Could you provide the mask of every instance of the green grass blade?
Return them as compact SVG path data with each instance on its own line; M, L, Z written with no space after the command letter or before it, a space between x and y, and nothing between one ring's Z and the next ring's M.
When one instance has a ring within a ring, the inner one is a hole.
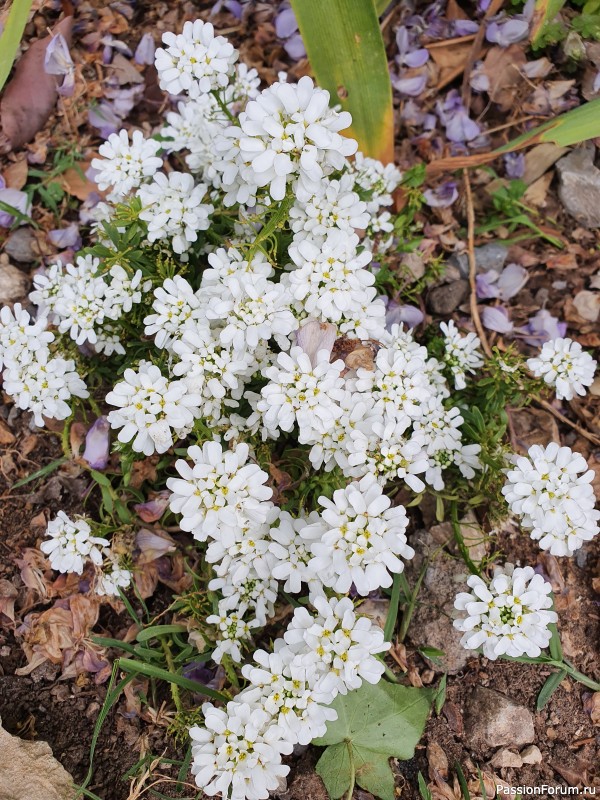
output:
M16 53L24 31L28 18L30 9L32 4L32 0L13 0L5 27L0 38L0 92L5 84L15 59Z
M545 32L547 24L551 23L565 4L565 0L536 0L534 7L534 11L530 31L530 40L533 47L537 47Z
M136 637L137 641L141 643L146 642L154 638L179 632L187 632L187 626L180 624L169 624L167 625L158 625L146 628L139 632Z
M15 489L25 485L39 478L41 478L51 473L67 461L66 457L62 457L54 461L53 461L36 471L14 483L11 487L11 489Z
M317 84L331 93L331 105L339 104L352 115L353 123L348 134L358 140L360 150L365 154L387 163L393 161L393 113L391 85L386 55L375 4L370 0L292 0L292 5Z
M496 151L499 154L542 142L553 142L559 146L568 147L596 137L600 135L600 98L583 104L528 132L518 137Z
M536 703L536 710L539 711L544 708L552 695L556 690L567 675L566 670L560 670L553 673L548 677L538 695Z
M122 658L118 661L120 669L128 673L135 674L141 674L148 677L173 683L189 691L205 695L214 699L221 701L227 701L228 697L197 682L186 678L180 675L152 665L128 659Z

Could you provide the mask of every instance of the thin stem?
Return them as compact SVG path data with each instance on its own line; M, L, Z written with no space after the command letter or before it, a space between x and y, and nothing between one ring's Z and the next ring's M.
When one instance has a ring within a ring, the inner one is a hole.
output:
M161 644L165 657L169 672L173 674L177 673L170 648L170 644L164 636L160 638ZM177 711L181 713L184 709L179 688L175 683L169 683L170 687L171 695Z
M387 616L384 629L384 641L389 641L394 631L398 615L400 598L400 576L404 573L396 573L394 576L389 610Z
M72 459L72 453L70 445L70 432L71 426L73 419L73 415L70 415L65 421L63 429L61 435L61 444L63 453L66 459Z
M233 121L234 117L216 90L213 90L211 93L217 102L220 108L227 117L229 121Z
M405 591L408 591L409 603L404 611L398 637L399 641L403 642L408 632L409 627L415 608L421 585L429 564L428 558L424 563L414 588L411 592L403 572L404 582L406 587Z
M471 313L475 327L485 353L488 358L492 357L492 352L484 329L479 316L479 312L477 303L476 282L476 261L474 240L475 222L472 194L468 170L464 168L463 173L463 177L466 199L467 225L467 250L469 266L470 302L470 307Z
M293 194L289 194L284 197L276 211L270 217L268 221L260 231L248 251L247 260L250 263L260 247L262 242L266 240L280 227L284 224L288 217L289 211L295 200Z
M458 517L458 505L456 501L452 501L450 505L451 511L451 523L456 543L458 548L465 563L472 574L480 576L481 574L480 570L471 559L467 546L465 544Z

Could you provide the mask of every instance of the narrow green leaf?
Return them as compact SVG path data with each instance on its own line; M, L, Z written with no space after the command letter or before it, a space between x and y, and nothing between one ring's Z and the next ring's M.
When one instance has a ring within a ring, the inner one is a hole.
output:
M4 29L0 38L0 91L2 90L10 73L20 41L22 37L28 18L30 9L32 4L32 0L13 0Z
M560 636L556 623L548 623L548 628L551 632L551 639L549 645L550 656L556 661L562 662L564 657ZM552 607L554 610L554 601Z
M435 712L439 715L444 705L446 698L447 677L447 673L444 673L436 691L434 705Z
M148 677L173 683L189 691L205 695L214 699L222 701L227 701L228 697L197 682L186 678L180 675L152 665L137 661L122 658L118 660L119 668L126 672L134 674L141 674Z
M187 631L187 626L180 624L168 624L166 625L158 625L146 628L139 632L136 637L137 641L141 643L146 642L153 638L166 635L173 633L183 632Z
M103 647L108 647L117 648L136 656L136 650L134 646L126 642L108 637L96 636L92 636L91 638L93 642Z
M418 776L418 780L419 792L423 800L432 800L432 794L428 787L423 775L421 771L419 771Z
M459 762L456 760L454 767L464 800L470 800L470 794L467 783L466 778Z
M378 17L381 17L384 12L391 4L392 0L374 0L375 7L376 11Z
M540 710L544 708L552 695L556 690L568 673L564 670L560 670L553 673L547 678L538 695L536 703L536 710Z
M348 134L358 140L360 150L366 155L379 159L386 164L394 160L392 91L386 54L375 4L369 0L292 0L293 7L316 81L323 88L330 92L332 106L339 104L352 115L353 122Z
M64 457L63 457L51 462L40 469L13 484L11 488L15 489L25 485L35 480L46 476L55 470L68 460Z
M536 0L534 7L534 11L530 29L530 40L533 47L536 47L542 38L547 24L552 22L565 4L565 0Z

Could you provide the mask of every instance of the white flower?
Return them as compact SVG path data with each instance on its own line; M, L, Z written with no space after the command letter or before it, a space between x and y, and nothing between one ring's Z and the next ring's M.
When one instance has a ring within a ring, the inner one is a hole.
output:
M155 452L164 453L173 445L175 439L182 438L191 428L198 415L199 396L190 393L184 381L170 381L162 375L159 368L149 362L141 361L137 370L125 369L124 380L116 384L114 388L106 397L106 402L118 408L109 413L108 420L112 428L121 428L118 437L120 442L132 442L132 448L137 452L141 452L148 456Z
M223 36L214 36L214 28L211 23L196 20L185 22L181 35L166 31L161 38L167 49L157 48L155 56L155 64L159 77L160 87L173 95L187 93L193 98L226 87L229 83L239 54Z
M208 187L204 184L195 184L193 178L190 174L172 171L167 175L158 172L151 183L141 186L138 195L143 207L139 217L148 223L148 240L152 242L165 238L170 239L174 252L182 255L198 237L198 231L206 230L210 223L209 217L214 210L214 206L203 202Z
M451 320L447 323L440 323L440 327L445 339L445 361L453 374L456 389L464 389L466 386L465 373L474 374L477 368L483 366L484 362L479 348L481 343L476 334L472 332L463 337L459 334L454 322Z
M178 104L178 112L170 112L165 116L168 123L161 131L161 136L171 140L163 142L163 146L171 151L189 150L184 159L192 172L200 172L208 178L213 173L210 168L215 157L215 140L222 132L228 123L213 96L205 93L194 100L190 100L186 103L182 102Z
M188 456L193 461L192 465L181 459L176 462L175 466L181 478L169 478L167 485L171 492L170 507L173 512L182 515L180 526L182 530L190 532L200 541L206 541L207 537L215 538L227 532L234 536L241 536L246 525L265 523L273 506L269 501L273 492L265 484L269 476L255 464L249 463L249 446L242 442L233 449L224 451L219 442L205 442L202 448L195 446L188 448Z
M570 555L586 541L590 540L599 532L598 521L600 514L594 510L595 498L591 483L594 477L594 470L588 470L584 457L552 441L546 448L534 444L528 451L528 457L515 457L515 468L507 471L507 482L502 491L512 512L521 517L523 527L530 531L531 538L539 541L540 547L556 556Z
M74 361L52 356L46 347L35 352L35 360L23 365L16 364L6 369L3 375L3 388L6 393L14 398L15 404L22 410L27 410L33 413L35 425L44 427L44 417L60 420L68 418L72 412L68 401L73 397L86 398L89 394L85 384L75 370Z
M301 537L309 542L313 556L308 566L319 576L325 586L331 587L339 594L348 593L353 583L359 595L366 596L370 591L392 585L392 573L401 573L404 569L404 563L399 556L410 560L414 555L414 550L408 546L405 533L408 525L408 519L403 506L391 507L391 502L373 474L367 474L360 481L350 483L346 488L334 491L332 500L320 496L319 502L323 509L319 519L301 530Z
M255 570L250 569L245 579L239 583L233 583L230 576L216 578L211 580L208 588L212 591L221 591L223 598L219 602L219 611L234 612L240 617L249 614L260 627L266 625L268 619L274 616L278 590L277 579L260 577Z
M275 651L271 653L260 650L256 651L253 656L258 665L245 665L242 669L242 674L249 681L249 685L237 698L264 709L283 730L286 739L306 745L313 739L325 734L328 721L337 720L337 711L314 701L312 681L314 671L311 666L302 666L281 638L275 641Z
M229 701L225 709L217 709L210 703L203 703L204 727L191 727L193 764L192 771L197 785L209 798L219 793L224 799L237 800L267 800L270 791L277 789L280 780L288 774L290 768L281 764L281 753L291 753L293 744L286 739L283 731L274 723L271 715L263 709L254 707L245 702Z
M155 299L152 304L153 313L144 318L144 335L149 336L154 336L156 347L171 349L172 343L183 335L185 323L189 320L201 320L204 314L203 306L198 296L184 277L176 275L172 278L167 278L162 285L154 290Z
M156 155L161 150L161 142L151 139L145 139L141 131L133 131L130 145L127 130L123 129L118 133L114 133L109 136L107 141L100 146L99 153L102 158L94 158L91 163L92 168L97 171L94 179L102 191L112 189L107 198L117 200L126 196L134 189L138 188L145 179L153 176L162 165L162 159Z
M315 366L311 362L310 357L300 347L294 346L289 353L280 353L277 358L277 363L265 371L265 375L270 381L261 391L262 396L257 405L257 410L262 414L265 427L276 437L279 429L288 432L292 430L295 422L306 431L308 437L316 430L327 428L338 413L335 400L343 397L343 382L340 375L344 367L343 361L329 362L329 352L324 350L317 353Z
M360 241L355 233L332 229L323 242L314 242L308 239L292 243L289 248L289 255L298 267L289 274L288 279L291 292L296 300L302 301L306 313L311 316L321 317L333 322L338 322L344 317L352 317L357 313L364 298L365 292L375 281L374 275L364 267L370 262L372 255L366 250L357 256L356 249Z
M592 384L597 363L589 353L583 351L581 345L568 338L556 338L544 344L538 357L527 359L527 365L536 377L543 378L546 383L556 388L556 397L560 400L571 400L576 395L585 396L586 388Z
M285 641L297 657L299 664L313 668L318 672L313 689L315 700L328 703L339 694L346 694L349 690L359 689L363 680L374 684L379 681L384 671L384 664L374 655L387 651L390 645L384 641L383 631L365 617L357 617L352 601L348 598L333 598L329 600L323 597L313 600L318 615L313 617L305 607L297 608L284 636Z
M354 229L365 229L369 222L369 216L366 210L366 205L353 190L354 182L352 176L346 173L338 180L321 180L315 194L303 192L300 185L295 204L290 210L291 227L295 234L303 230L314 236L325 235L329 230L336 228L352 233Z
M109 542L105 538L93 536L89 524L84 518L78 517L72 521L63 511L59 511L55 519L50 521L47 526L46 535L50 539L43 542L40 546L41 551L49 556L51 567L61 573L75 573L81 575L87 560L98 566L102 563L102 555L101 548L108 546Z
M100 596L107 596L112 597L119 596L119 589L127 589L131 584L133 577L133 573L128 569L121 567L117 558L107 550L105 560L97 577L94 589L95 593Z
M35 360L37 352L41 349L46 349L50 342L54 341L54 334L46 330L48 320L43 314L35 320L31 318L29 313L23 309L20 303L16 303L12 309L4 305L0 310L0 367L15 367L22 366Z
M271 278L275 271L262 251L258 251L249 263L244 257L240 251L232 247L228 249L220 248L207 256L211 268L205 270L202 276L202 287L215 286L223 283L227 283L228 279L234 277L247 279L266 278Z
M349 463L354 469L352 474L359 476L368 472L374 474L382 484L399 477L416 493L422 492L425 488L423 481L417 476L426 471L428 464L424 446L424 438L418 434L407 436L407 421L401 422L390 420L385 423L378 421L373 423L370 431L366 432L358 428L351 432Z
M365 156L361 153L357 152L354 159L350 164L350 173L354 178L356 185L367 193L367 211L371 214L377 214L380 208L391 205L393 200L392 194L399 185L402 177L401 173L394 164L383 165L383 163L375 159Z
M557 621L558 615L552 610L551 585L540 575L535 574L532 567L516 568L509 564L503 568L497 567L489 586L478 576L470 576L466 582L473 592L457 594L454 606L465 615L454 621L454 626L465 634L461 639L462 646L470 650L481 648L487 658L494 660L503 655L518 657L524 655L535 658L548 646L552 634L547 625Z
M190 391L202 398L199 408L200 416L217 424L221 423L224 405L235 407L242 392L243 382L253 361L253 355L247 351L240 352L221 344L218 331L211 329L208 323L196 323L188 322L180 332L182 338L172 344L172 351L181 360L172 366L173 374L183 378Z
M219 334L222 345L231 345L237 350L242 351L247 348L255 348L261 341L265 341L273 337L284 347L287 342L286 337L298 327L298 322L289 307L289 299L283 286L272 282L260 276L256 277L249 272L242 272L237 276L228 278L221 286L220 296L215 296L206 308L206 315L209 320L224 322Z
M240 171L244 180L248 172L249 184L253 182L260 187L268 186L271 197L278 202L284 198L288 182L298 176L308 190L314 190L323 177L344 166L346 157L355 152L357 146L355 141L341 136L339 132L352 124L349 112L338 112L329 108L329 93L315 86L309 76L303 76L296 85L276 82L261 92L255 100L251 100L239 117L241 130L230 129L219 147L223 154L223 171L223 188L234 185ZM246 202L241 196L237 202Z
M235 663L240 663L242 659L242 653L241 649L243 642L251 637L251 629L260 626L257 619L247 622L238 614L220 609L219 613L211 615L206 618L206 624L215 626L218 632L216 646L212 654L212 658L215 663L221 663L223 656L228 654Z
M308 544L300 535L301 531L309 525L318 521L319 517L318 512L312 512L307 518L303 517L295 519L286 511L282 511L279 515L278 527L271 527L270 534L269 552L273 557L273 563L271 567L271 573L278 581L285 581L283 590L298 595L302 590L303 583L308 586L311 599L323 594L323 587L320 575L310 567L309 563L312 556Z

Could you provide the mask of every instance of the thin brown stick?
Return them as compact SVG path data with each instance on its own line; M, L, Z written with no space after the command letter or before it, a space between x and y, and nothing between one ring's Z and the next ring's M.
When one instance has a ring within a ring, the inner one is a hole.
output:
M477 34L468 34L463 36L457 37L450 39L446 39L442 41L438 41L425 44L424 47L429 50L442 47L449 47L456 44L469 42L474 40Z
M463 169L463 173L466 201L467 227L467 251L469 266L470 304L470 309L475 327L485 353L488 358L492 358L492 352L484 329L479 314L476 291L476 262L474 241L475 219L471 187L467 169Z
M503 4L504 0L492 0L481 22L479 29L475 35L471 49L464 68L464 74L462 86L462 102L468 110L470 104L471 94L470 78L472 69L479 56L484 40L487 20L498 12Z
M548 402L545 400L536 398L533 402L545 410L553 416L559 421L567 425L596 446L600 446L600 438L599 438L568 418L556 409Z

